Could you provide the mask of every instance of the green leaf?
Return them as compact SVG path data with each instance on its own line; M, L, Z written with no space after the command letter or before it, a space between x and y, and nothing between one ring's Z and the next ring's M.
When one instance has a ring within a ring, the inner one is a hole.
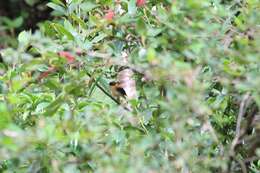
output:
M30 32L23 31L18 35L18 39L19 43L24 45L28 44L30 40L31 34Z
M136 4L136 0L130 0L128 3L128 14L131 16L135 15L137 10Z
M146 25L142 18L141 18L137 21L136 26L136 30L142 37L142 35L146 35L147 34L147 30Z
M61 35L59 36L65 36L70 40L74 40L74 36L66 29L61 25L56 23L52 23L52 25L56 31Z
M71 23L67 20L64 20L64 29L65 27L67 31L73 35L75 35L76 37L77 33L75 29Z
M31 60L31 61L27 63L22 65L21 68L22 70L28 72L32 71L37 70L42 67L45 67L44 62L44 60L42 59L35 59Z
M55 100L46 107L45 110L44 115L47 116L51 116L55 115L55 114L60 107L64 102L65 98L64 95L60 94L56 99L57 100Z
M25 0L26 3L32 7L33 5L37 3L37 1L35 0Z
M101 78L103 76L101 75L100 75L91 86L89 90L89 96L91 97L93 92L96 87L96 86Z
M47 6L61 13L62 14L66 14L66 12L65 8L61 6L51 2L46 4L48 5Z
M71 15L71 16L73 20L79 24L82 28L87 29L87 27L84 21L80 18L74 14Z
M104 39L106 36L107 38L107 34L103 33L100 33L99 35L94 38L91 42L93 43L97 43Z
M153 48L149 48L147 54L147 58L148 62L152 63L155 59L156 57L156 53L154 49Z
M6 17L2 17L3 22L7 25L9 29L14 28L19 28L23 23L23 18L24 17L20 16L14 19L13 20Z
M11 120L11 118L7 108L6 104L2 102L0 102L0 130L6 127L7 127Z
M53 3L61 5L65 7L66 7L64 3L60 0L51 0Z
M99 6L100 5L95 4L91 2L85 2L81 4L80 7L84 12L88 12Z

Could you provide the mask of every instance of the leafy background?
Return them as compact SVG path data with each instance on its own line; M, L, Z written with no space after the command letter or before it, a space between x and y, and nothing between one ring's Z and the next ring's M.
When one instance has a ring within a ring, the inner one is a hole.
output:
M22 1L10 0L5 3L1 2L0 15L0 45L1 49L0 84L0 172L47 172L143 172L147 173L168 172L227 172L244 172L257 173L260 169L259 153L260 139L259 94L260 78L259 35L260 17L258 0L231 1L221 0L182 1L178 0L95 0L54 0L50 1L30 0ZM131 106L130 112L110 98L109 82L117 79L117 75L121 66L129 66L134 72L138 97L128 101ZM129 60L124 64L124 56Z

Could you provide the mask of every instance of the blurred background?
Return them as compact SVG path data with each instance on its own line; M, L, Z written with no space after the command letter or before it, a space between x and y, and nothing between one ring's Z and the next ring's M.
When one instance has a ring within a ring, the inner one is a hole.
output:
M0 3L0 48L3 48L8 46L8 45L12 46L16 46L17 44L15 36L20 32L23 30L34 30L37 28L37 24L42 21L48 19L50 19L51 9L46 6L47 1L49 0L1 0Z

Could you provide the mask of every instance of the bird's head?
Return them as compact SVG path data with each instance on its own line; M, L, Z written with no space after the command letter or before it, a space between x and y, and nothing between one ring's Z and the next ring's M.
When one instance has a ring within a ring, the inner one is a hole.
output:
M117 85L117 82L113 81L109 83L110 86L114 86Z

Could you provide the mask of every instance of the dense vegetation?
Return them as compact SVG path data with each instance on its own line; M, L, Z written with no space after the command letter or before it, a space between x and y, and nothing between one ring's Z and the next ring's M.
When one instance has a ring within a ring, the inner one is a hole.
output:
M9 173L53 173L104 172L154 173L165 172L198 173L210 172L229 173L241 172L260 173L260 115L259 111L260 101L260 29L260 4L258 0L185 0L53 0L49 1L33 0L8 0L0 2L0 122L0 172ZM110 81L123 81L132 85L125 94L133 96L119 99L112 94L109 87Z

